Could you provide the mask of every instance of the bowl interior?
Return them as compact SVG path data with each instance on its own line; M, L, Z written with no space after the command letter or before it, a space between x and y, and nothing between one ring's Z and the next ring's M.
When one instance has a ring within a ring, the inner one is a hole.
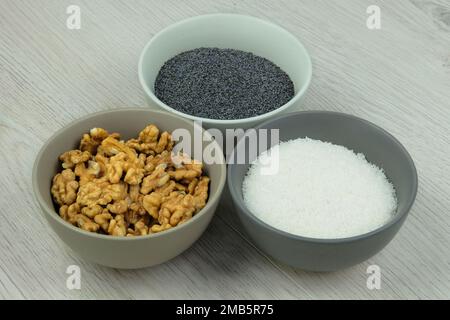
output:
M373 163L384 170L387 177L395 187L398 200L398 206L396 215L393 220L397 219L408 212L414 200L417 188L417 178L415 166L409 154L396 139L384 130L365 120L346 114L330 112L298 112L285 115L261 124L258 128L279 129L279 136L281 141L307 137L327 141L344 146L354 151L363 153L369 162ZM250 164L236 164L229 166L228 180L233 198L243 210L246 213L256 219L245 206L242 191L242 184ZM248 145L242 139L237 145L235 150L240 149L248 152Z
M40 154L37 158L33 174L34 186L39 200L44 202L44 205L52 210L57 215L52 199L50 191L52 178L60 169L59 155L64 152L78 147L82 134L88 133L91 128L98 127L104 128L110 132L120 132L122 140L137 137L138 133L148 124L155 124L162 131L167 131L171 132L176 129L183 128L190 132L191 139L191 143L194 144L194 127L192 122L163 112L159 112L146 109L121 109L97 113L89 115L70 124L53 135L43 147ZM205 164L205 171L210 178L210 193L208 203L211 199L219 197L225 181L225 166L222 161L222 164ZM203 149L204 147L212 142L203 142Z
M182 21L165 29L154 37L147 45L142 54L139 69L141 77L153 99L157 98L153 95L155 80L160 69L166 61L181 52L201 47L212 47L237 49L250 52L268 59L276 64L289 75L294 84L295 93L299 93L309 82L311 75L311 64L309 56L302 44L292 35L282 28L271 23L249 16L229 14L214 14L195 17Z

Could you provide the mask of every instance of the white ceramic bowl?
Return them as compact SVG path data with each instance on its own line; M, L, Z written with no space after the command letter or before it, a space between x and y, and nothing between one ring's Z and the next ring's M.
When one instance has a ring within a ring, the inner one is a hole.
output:
M283 28L263 20L250 16L231 14L212 14L194 17L174 24L157 33L147 44L141 54L138 69L140 82L145 92L149 106L156 105L165 110L192 120L201 120L206 128L217 128L222 130L226 128L247 128L252 127L272 116L288 110L294 111L299 105L310 83L312 72L311 60L305 48L297 38ZM253 117L233 120L225 120L202 118L177 111L159 100L154 93L154 84L159 71L165 62L179 53L200 47L207 47L230 48L250 52L268 59L273 62L289 75L294 84L295 95L288 103L270 112Z

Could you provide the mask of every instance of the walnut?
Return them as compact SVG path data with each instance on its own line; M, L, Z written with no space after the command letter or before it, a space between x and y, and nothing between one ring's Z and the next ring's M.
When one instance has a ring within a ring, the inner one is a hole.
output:
M95 162L98 164L99 168L99 172L98 176L99 178L105 176L107 172L107 166L109 162L109 158L106 157L100 154L96 154L94 158Z
M186 193L188 186L186 186L180 183L176 182L175 185L175 190L184 192L185 193Z
M92 219L96 216L103 212L103 208L99 205L96 204L90 207L84 207L81 209L81 213Z
M108 208L109 212L116 214L123 214L127 212L128 208L128 204L127 200L124 199L124 200L115 201L114 203L110 204L107 205L107 210Z
M70 205L64 205L60 207L59 212L60 216L65 220L72 224L75 224L75 217L80 211L80 206L76 203L74 203Z
M149 174L155 169L156 165L153 165L153 163L149 162L145 164L144 169L144 175L148 175ZM146 159L148 159L154 156L150 156Z
M135 227L134 233L140 235L147 235L148 233L149 228L148 227L143 219L140 220L134 224L134 229Z
M77 203L81 206L93 206L97 204L102 205L106 205L112 201L121 200L125 199L127 194L127 187L125 183L121 182L114 184L110 184L107 180L101 179L97 179L81 186L78 192Z
M177 205L181 203L182 199L184 198L184 194L182 193L176 192L172 192L169 196L162 198L158 215L158 221L161 226L163 226L169 224L173 226L175 224L171 224L170 221L172 215L175 211L177 209L182 209L180 208L176 208Z
M74 218L76 224L82 229L91 232L97 232L100 226L96 223L86 216L82 214L77 214Z
M120 135L116 133L114 133L110 135L105 129L101 128L94 128L92 129L91 129L89 134L84 134L80 142L80 147L78 148L82 151L87 151L91 154L95 154L97 151L98 146L100 145L102 141L108 137L111 137L115 139L119 139Z
M188 185L187 190L187 191L189 194L193 194L197 185L199 180L196 178L195 178L191 180Z
M110 223L111 218L112 220L112 215L109 213L107 209L103 209L102 213L99 214L94 217L94 221L106 232L108 232L108 230Z
M106 174L108 178L111 183L118 183L122 177L122 176L125 171L125 176L123 179L125 182L131 185L136 185L140 184L144 176L145 155L137 157L132 152L126 153L121 151L115 155L110 158L108 164L106 164Z
M156 208L160 208L158 212L158 219L159 225L152 226L151 231L154 232L159 232L165 230L169 225L173 227L188 220L197 212L205 206L208 195L209 177L203 176L196 183L192 194L187 194L177 191L171 192L169 196L164 197L156 192L144 197L144 202L147 206L146 209L153 217L155 214Z
M141 218L141 219L136 221L134 224L134 228L130 228L130 226L127 230L127 237L134 236L145 235L149 234L149 228L147 219Z
M145 167L144 167L146 174L148 174L152 172L157 166L161 164L165 164L168 167L172 165L172 155L170 151L166 150L164 150L161 154L153 155L151 155L146 158Z
M124 215L125 221L129 224L134 224L138 222L142 217L141 215L136 212L129 210Z
M102 196L99 200L99 204L104 205L105 205L113 201L124 200L127 196L127 186L125 183L121 182L120 183L108 185L102 192Z
M197 211L204 207L208 198L208 189L210 180L207 176L202 176L194 190L193 197L194 207L195 207Z
M185 180L189 181L193 179L201 176L203 167L203 163L191 159L187 160L185 155L178 159L176 155L172 158L177 162L175 163L176 169L169 171L170 177L178 181L181 180Z
M171 156L171 161L177 169L178 168L182 167L184 164L188 163L190 163L193 161L189 155L187 153L183 152L180 152L176 153L172 153Z
M115 236L125 236L127 232L127 229L124 218L122 215L116 215L114 219L111 219L109 224L108 231L107 229L108 234Z
M88 182L93 180L99 176L100 172L100 166L97 162L89 160L88 162L88 166L86 169L85 163L78 163L75 167L75 175L79 177L79 182L80 186L85 184Z
M150 194L143 197L143 206L145 209L153 218L158 219L159 215L158 213L162 200L162 195L158 193L154 192Z
M101 142L100 146L98 147L97 154L100 154L104 156L113 156L121 152L125 153L128 157L128 159L133 160L137 157L135 150L129 147L122 141L120 141L111 136L109 136Z
M137 202L139 199L141 195L140 192L140 186L138 185L131 185L129 188L129 196L130 202Z
M108 181L102 180L101 183L98 179L94 181L90 181L83 185L79 188L76 200L80 206L92 206L97 205L102 194L102 190L108 185Z
M91 157L91 156L90 152L86 151L83 152L79 150L72 150L62 153L59 158L62 162L62 167L65 169L72 169L75 165L88 161Z
M143 168L145 165L147 159L147 155L143 154L145 153L140 153L138 156L137 162L138 166Z
M144 195L141 194L139 190L140 190L140 186L138 185L130 185L129 190L128 199L127 197L128 207L128 212L131 216L133 215L138 217L139 216L145 215L147 212L143 206L143 199Z
M144 176L144 172L143 168L140 168L132 167L128 169L124 179L125 182L131 185L139 185L141 182Z
M146 214L146 212L147 212L143 206L143 201L144 195L140 195L138 200L139 201L130 203L128 207L129 211L129 212L134 213L141 216Z
M173 227L168 223L163 225L156 224L152 226L151 227L150 229L152 233L156 233L164 231L169 229Z
M157 141L159 134L159 129L154 125L147 125L139 134L139 138L138 140L143 143L150 143L157 142ZM163 152L162 151L158 152L159 153Z
M142 153L154 155L162 152L165 150L172 150L173 146L173 142L171 136L168 132L164 132L160 135L159 129L153 125L149 125L140 132L138 139L130 139L127 143L128 146Z
M174 191L179 191L186 192L187 188L188 187L180 183L178 183L173 180L169 180L167 183L160 187L156 187L155 191L163 196L167 196Z
M123 174L126 163L127 155L123 152L119 152L119 153L109 159L109 163L106 166L106 175L107 177L111 183L118 183L120 180Z
M60 217L64 219L65 221L69 221L68 209L69 207L68 205L64 205L59 208L59 213Z
M175 226L183 219L186 220L190 218L196 210L194 205L193 196L191 195L187 195L180 193L168 201L162 203L161 208L160 216L158 220L162 224L170 223L170 225Z
M200 176L201 173L198 172L194 170L190 170L183 168L179 168L174 171L170 171L168 172L171 178L172 178L178 181L183 179L187 181L189 181Z
M146 194L147 194L156 188L162 186L168 182L170 178L169 174L165 171L166 167L168 167L164 164L159 164L152 173L143 179L141 189L141 193L145 195Z
M51 188L51 192L56 202L60 205L69 205L76 201L77 194L77 190L79 185L77 181L75 181L75 176L74 172L70 169L66 169L59 173L53 178L53 183Z

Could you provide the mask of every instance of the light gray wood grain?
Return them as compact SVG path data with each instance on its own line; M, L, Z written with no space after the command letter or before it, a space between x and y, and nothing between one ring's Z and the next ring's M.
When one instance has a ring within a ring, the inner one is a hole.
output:
M179 298L265 298L269 299L350 298L363 299L398 298L450 298L450 293L450 196L450 3L446 0L377 1L361 0L332 1L300 0L143 1L28 1L0 0L0 225L0 298L88 298ZM184 254L161 266L137 271L122 271L105 268L81 260L61 243L45 224L32 197L30 179L33 160L40 146L54 131L86 113L124 106L144 106L144 97L137 79L137 62L140 51L151 36L166 26L183 18L212 12L228 12L254 15L281 25L301 39L310 52L314 66L313 81L302 109L334 110L355 114L384 127L398 138L410 152L417 165L420 185L416 202L406 223L389 246L367 262L337 273L317 274L294 270L271 260L252 246L236 218L225 195L217 216L203 237ZM65 8L71 4L81 5L82 30L67 30ZM82 289L70 291L66 287L66 267L73 264L80 265L82 272ZM366 7L372 4L381 6L382 30L369 30L366 26ZM366 268L372 264L380 265L382 273L382 290L368 290Z

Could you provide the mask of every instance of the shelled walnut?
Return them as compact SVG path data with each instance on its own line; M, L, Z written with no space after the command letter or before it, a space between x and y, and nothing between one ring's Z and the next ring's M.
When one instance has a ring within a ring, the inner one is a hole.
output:
M204 175L202 163L193 160L184 154L172 154L173 144L170 133L161 131L154 125L150 124L140 132L137 138L123 141L118 133L110 133L102 128L94 128L82 136L78 149L65 152L59 157L61 164L61 171L54 176L51 188L51 193L62 219L86 231L117 236L139 236L163 231L184 223L204 207L208 198L209 178Z

